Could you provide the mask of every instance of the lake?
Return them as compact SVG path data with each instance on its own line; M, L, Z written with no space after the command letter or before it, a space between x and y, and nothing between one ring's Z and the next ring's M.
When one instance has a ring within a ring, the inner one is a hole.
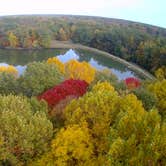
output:
M141 79L145 78L143 76L133 71L129 68L123 64L110 58L100 54L95 53L91 51L82 50L78 49L79 50L67 49L52 49L32 50L10 50L0 49L0 66L12 65L16 67L20 75L21 74L22 74L26 68L26 65L31 62L36 61L41 61L46 60L51 57L56 57L63 62L67 62L71 59L75 59L79 61L86 61L99 70L101 70L105 68L109 69L117 76L119 80L122 80L128 77L136 77Z

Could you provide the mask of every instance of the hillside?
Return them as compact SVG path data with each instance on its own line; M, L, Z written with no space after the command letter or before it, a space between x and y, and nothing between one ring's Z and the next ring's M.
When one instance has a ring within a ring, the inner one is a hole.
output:
M0 17L0 47L3 48L9 47L14 48L20 47L27 48L49 48L52 40L69 41L76 43L78 43L103 50L128 61L130 61L139 65L153 73L157 69L161 67L166 65L166 29L158 27L140 23L117 19L105 18L99 17L77 16L55 15L34 15L30 16L12 16Z

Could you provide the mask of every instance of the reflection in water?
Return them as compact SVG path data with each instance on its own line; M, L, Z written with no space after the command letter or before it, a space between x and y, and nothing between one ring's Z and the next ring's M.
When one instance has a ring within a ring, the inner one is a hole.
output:
M71 49L69 50L63 55L58 55L57 57L61 62L65 63L70 60L72 59L79 60L79 55L77 55L75 51Z
M58 59L64 63L72 59L75 59L81 61L86 61L90 63L91 65L99 70L105 69L106 68L111 70L120 80L124 79L128 77L138 77L137 75L124 65L118 62L111 59L111 58L100 55L93 52L89 52L84 50L77 50L77 51L70 49L71 50L59 49L47 49L45 50L36 50L32 51L24 50L0 50L0 66L8 65L8 64L12 65L16 67L19 73L19 75L23 73L24 72L26 68L26 64L27 64L34 61L41 61L46 60L50 57L55 57L56 55Z
M17 65L19 66L15 66L18 71L19 76L20 75L25 71L26 67L26 64L25 66Z

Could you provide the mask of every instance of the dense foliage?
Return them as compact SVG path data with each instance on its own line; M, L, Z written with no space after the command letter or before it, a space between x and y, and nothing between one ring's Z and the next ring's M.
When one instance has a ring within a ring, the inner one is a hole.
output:
M33 62L33 63L28 64L25 72L19 79L20 86L21 90L22 93L28 96L30 96L37 95L59 83L63 80L63 77L60 72L58 68L54 65L45 63L46 62L41 63L37 62Z
M25 72L20 77L14 73L3 69L0 73L0 165L9 166L22 166L26 165L31 166L103 166L111 165L116 166L138 165L145 166L163 166L166 162L166 110L166 86L165 67L159 68L156 72L156 80L146 81L135 78L129 78L123 81L119 81L109 70L96 71L88 64L83 62L71 61L63 65L58 59L54 58L44 62L35 62L28 64Z
M71 80L67 80L63 82L59 85L57 85L51 89L48 90L43 93L38 97L40 100L43 99L46 101L47 101L48 105L52 107L56 105L59 102L64 99L68 96L72 96L76 98L83 95L85 92L86 94L87 86L88 88L88 83L84 82L86 81L77 80L69 79Z
M0 73L5 73L3 72L8 73L14 75L16 77L18 74L18 72L16 68L10 65L8 66L0 66Z
M95 68L94 68L88 63L84 61L82 62L80 62L76 60L70 60L64 64L64 63L61 62L58 58L54 57L53 58L49 58L47 61L48 64L55 64L64 76L67 79L71 79L69 78L75 79L84 80L88 83L90 83L94 80L95 76L95 72L96 72Z
M67 41L72 41L75 43L79 43L103 50L125 59L132 62L136 63L152 72L153 72L158 68L166 65L166 46L166 29L139 23L126 21L122 20L105 18L90 17L70 16L15 16L11 17L0 17L0 47L10 47L15 48L19 47L30 48L53 47L54 40Z
M43 109L35 110L35 107L38 107L38 101L36 101L36 106L33 101L29 101L26 97L9 95L9 96L0 96L0 136L1 140L0 147L0 165L6 164L8 163L12 165L18 165L22 163L28 162L31 158L39 155L46 151L48 147L49 140L51 140L53 133L53 129L52 124L47 117L46 112L46 106L42 104ZM35 99L30 99L31 100Z
M84 80L88 83L90 83L94 80L95 74L95 69L88 63L84 61L83 62L79 62L76 60L72 60L68 61L65 65L65 77L68 78L77 79Z

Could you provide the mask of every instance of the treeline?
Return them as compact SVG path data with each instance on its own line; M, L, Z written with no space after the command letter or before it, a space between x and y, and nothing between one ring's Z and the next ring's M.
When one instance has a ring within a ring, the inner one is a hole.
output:
M16 47L33 48L50 47L51 42L52 40L69 41L86 45L100 49L108 52L127 60L135 63L139 65L153 73L156 69L166 65L166 30L163 28L132 22L121 20L93 17L67 16L14 16L12 17L2 17L0 20L0 47L9 47L18 48Z

